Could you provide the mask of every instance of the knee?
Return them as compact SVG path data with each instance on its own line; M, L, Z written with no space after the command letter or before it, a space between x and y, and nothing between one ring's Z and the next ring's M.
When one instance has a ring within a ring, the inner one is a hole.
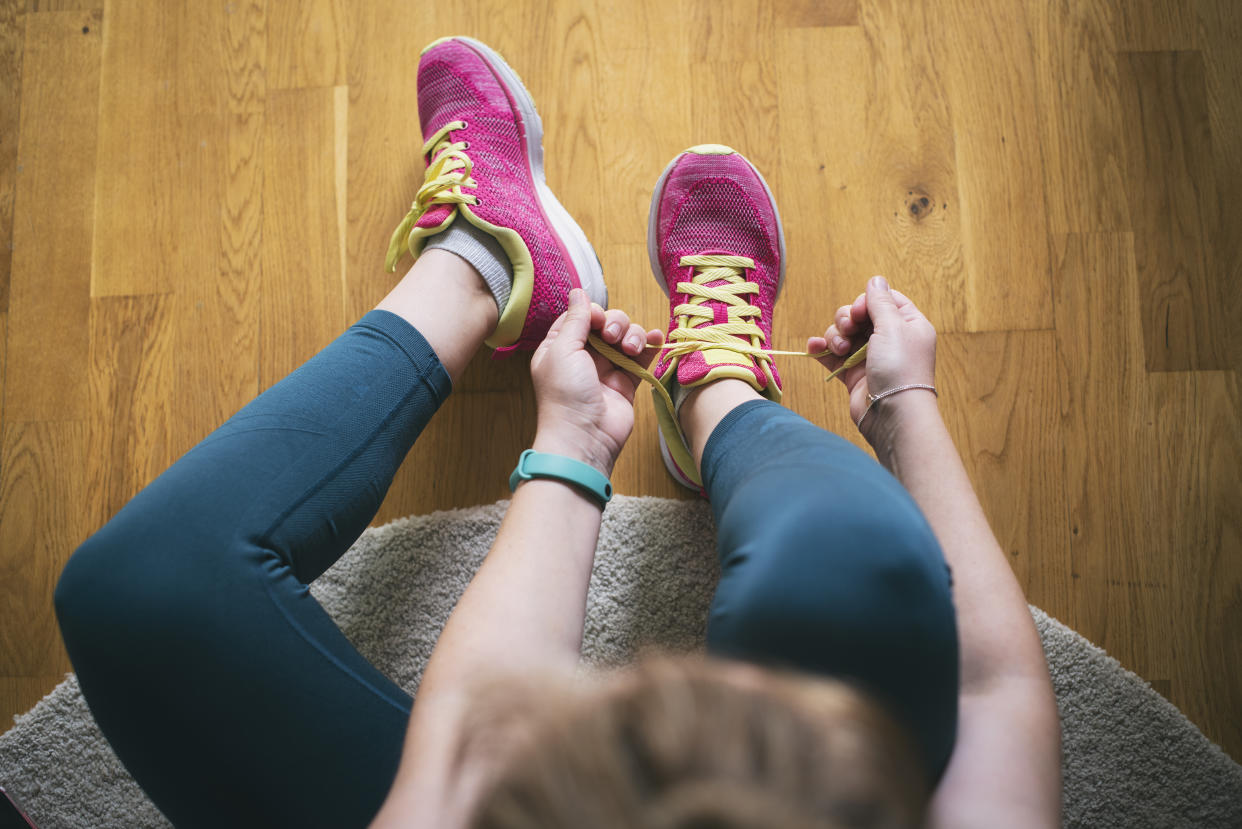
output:
M723 562L721 583L709 623L709 645L741 658L763 658L813 670L835 670L840 661L853 661L860 654L956 653L956 629L948 570L933 534L918 510L827 511L821 498L813 492L791 498L769 531L754 535Z
M63 637L73 657L77 646L115 620L119 610L118 581L123 570L126 543L106 526L81 544L70 557L58 578L53 597L54 608Z
M147 521L121 514L81 544L69 559L58 578L53 597L54 608L67 649L76 666L80 659L99 653L115 654L122 646L169 629L171 618L186 598L176 584L181 563L179 556Z

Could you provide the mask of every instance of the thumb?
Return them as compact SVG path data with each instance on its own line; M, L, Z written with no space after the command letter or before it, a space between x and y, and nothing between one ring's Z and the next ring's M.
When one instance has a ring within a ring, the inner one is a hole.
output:
M900 314L897 308L895 299L886 279L882 276L873 276L866 285L867 310L874 324L879 327L900 322Z
M591 310L591 305L584 290L580 289L572 289L569 295L569 306L559 330L558 341L564 341L566 346L572 350L583 348L590 332Z

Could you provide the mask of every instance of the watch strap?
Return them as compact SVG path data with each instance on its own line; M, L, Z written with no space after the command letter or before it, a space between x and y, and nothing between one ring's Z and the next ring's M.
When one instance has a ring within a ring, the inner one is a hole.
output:
M522 482L536 478L559 480L575 485L591 496L602 506L606 505L612 497L612 487L608 477L592 466L583 462L560 455L538 452L532 449L527 449L520 455L518 463L510 477L509 484L511 492Z

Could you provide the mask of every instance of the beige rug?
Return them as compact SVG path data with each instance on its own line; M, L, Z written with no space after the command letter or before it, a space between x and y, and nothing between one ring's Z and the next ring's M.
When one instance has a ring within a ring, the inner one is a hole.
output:
M1099 649L1037 609L1032 609L1052 668L1064 730L1065 827L1242 827L1242 769L1143 681ZM412 693L447 615L488 549L507 504L503 503L406 519L367 532L341 561L311 588L360 651ZM617 496L606 512L590 594L585 640L585 659L596 664L623 664L644 647L697 648L701 643L707 608L717 573L710 511L705 503ZM72 674L0 739L0 782L23 801L41 829L167 826L166 822L129 777L94 725Z

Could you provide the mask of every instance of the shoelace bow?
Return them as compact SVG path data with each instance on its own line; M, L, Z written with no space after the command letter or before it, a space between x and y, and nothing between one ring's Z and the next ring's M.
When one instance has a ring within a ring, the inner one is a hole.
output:
M450 140L450 133L465 129L468 122L460 120L446 123L423 144L422 155L431 157L424 180L418 191L409 211L392 235L385 261L386 270L391 273L408 248L407 241L409 233L417 222L432 206L442 204L479 204L478 197L462 193L462 187L476 188L478 183L471 177L473 162L465 152L468 142Z
M758 294L758 284L744 279L743 271L755 268L754 260L746 257L722 255L683 256L678 263L696 270L690 282L678 282L676 291L694 298L675 307L673 315L679 319L678 327L669 334L668 342L659 347L675 358L708 348L729 350L767 363L775 355L822 357L833 352L827 351L817 353L768 349L763 346L766 337L755 321L763 314L760 308L743 300L741 296ZM676 408L665 386L646 368L604 341L597 334L590 334L590 345L609 361L651 385L671 413ZM694 328L694 320L714 320L715 312L705 304L709 301L725 303L728 322ZM866 344L846 358L843 364L825 379L829 380L864 361L867 348ZM722 281L728 284L713 286L706 283ZM747 343L738 337L750 338Z

